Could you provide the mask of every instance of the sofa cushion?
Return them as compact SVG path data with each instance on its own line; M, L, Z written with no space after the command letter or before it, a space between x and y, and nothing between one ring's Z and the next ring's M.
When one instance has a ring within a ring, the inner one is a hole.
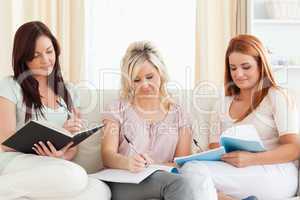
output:
M85 88L77 88L80 92L79 91L80 105L80 109L83 121L85 126L90 128L102 122L100 117L105 105L110 102L114 99L118 97L118 91L110 91L108 90L104 92L97 90L83 87ZM101 135L101 131L88 138L79 145L79 149L77 154L75 158L74 157L74 162L80 165L85 168L88 173L94 173L98 171L103 168L100 149L101 148L100 143Z

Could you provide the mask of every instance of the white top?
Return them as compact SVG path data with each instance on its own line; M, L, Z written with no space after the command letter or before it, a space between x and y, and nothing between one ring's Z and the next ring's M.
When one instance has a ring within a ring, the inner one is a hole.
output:
M23 102L23 97L21 88L19 84L11 77L6 77L0 80L0 97L4 97L16 105L16 128L17 130L24 125L25 121L25 117L26 109L25 105ZM68 116L66 103L61 98L60 101L64 106L64 107L59 106L57 109L54 109L44 106L43 112L46 119L40 117L36 119L35 112L32 113L32 119L41 121L42 120L46 120L47 122L59 127L62 127ZM74 87L70 84L65 85L69 91L75 107L79 107L79 95L75 92ZM6 153L0 152L0 169L3 168L4 160L8 160L14 157L12 156L17 154L12 153Z
M247 124L252 124L256 128L261 139L267 150L273 149L279 146L279 136L287 134L298 134L299 130L298 117L298 110L294 98L289 94L287 90L281 89L270 88L268 93L257 108L244 119L240 122L234 123L234 119L231 118L229 114L229 110L232 102L235 96L227 96L217 102L215 109L216 112L212 114L210 122L210 129L209 142L219 142L220 134L226 130L226 129L236 125Z

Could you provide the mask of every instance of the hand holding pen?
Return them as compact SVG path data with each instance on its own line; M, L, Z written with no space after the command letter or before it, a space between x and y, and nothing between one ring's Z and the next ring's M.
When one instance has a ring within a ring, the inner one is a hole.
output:
M124 135L125 140L126 140L130 147L136 154L136 155L129 157L128 166L128 170L130 170L132 172L139 172L143 170L146 167L152 163L153 163L153 160L146 154L142 154L137 151L134 147L130 141L127 137L128 136Z
M80 117L80 114L78 110L74 108L73 110L72 108L72 112L64 105L59 101L58 100L56 101L59 106L64 108L68 115L68 120L64 122L63 128L70 132L71 133L75 133L81 131L83 127L83 123Z
M203 150L200 145L196 139L193 139L193 141L196 147L197 146L198 147L198 151L196 152L202 152Z

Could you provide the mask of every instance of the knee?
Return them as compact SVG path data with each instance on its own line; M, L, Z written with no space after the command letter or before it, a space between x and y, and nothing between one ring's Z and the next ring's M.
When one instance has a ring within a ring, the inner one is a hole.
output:
M184 164L180 169L180 173L183 174L199 175L207 177L210 177L211 175L211 173L208 167L204 164L200 162L192 162L194 161Z
M206 169L201 170L201 173L197 172L194 173L195 168L191 165L187 165L186 168L187 170L192 169L192 171L187 172L189 173L182 174L182 179L180 180L180 184L186 185L184 189L186 192L190 197L190 199L202 199L217 200L217 192L211 176L209 175L209 171ZM201 169L196 169L199 170Z
M97 179L91 178L88 179L88 184L86 188L83 193L80 194L84 197L88 197L88 199L87 200L95 199L104 200L110 200L112 195L110 189L107 184Z
M199 189L202 188L214 188L213 177L210 170L209 169L206 165L200 162L188 162L190 163L186 163L180 170L181 175L187 179L193 187L195 187Z
M175 190L182 191L184 193L191 193L192 191L191 187L191 183L189 179L187 178L189 177L180 176L180 175L173 179L173 181L169 184L172 185L177 189Z
M177 184L177 185L187 187L187 188L190 187L191 184L189 179L187 178L189 177L179 176L173 181Z
M54 187L58 190L67 194L71 194L78 193L84 190L88 183L88 177L86 171L80 166L74 163L67 161L64 162L62 162L49 166L48 168L52 173L53 171L52 176L50 176L51 180L56 179L55 184L52 186Z

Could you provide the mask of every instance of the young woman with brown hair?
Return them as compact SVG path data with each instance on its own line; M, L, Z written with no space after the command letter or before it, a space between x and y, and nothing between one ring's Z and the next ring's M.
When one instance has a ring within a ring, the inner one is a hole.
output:
M23 24L17 31L15 35L12 58L13 64L14 77L6 77L0 81L0 141L1 143L15 133L17 129L30 120L45 120L72 133L80 130L82 126L77 110L78 104L78 100L74 89L65 83L62 77L59 61L60 49L57 41L45 24L36 21ZM62 149L57 149L49 142L46 144L40 142L32 147L38 155L26 154L21 153L2 145L0 147L0 198L8 200L19 199L23 198L28 199L58 199L62 200L69 199L77 199L88 185L88 178L84 169L74 163L67 161L73 159L77 151L77 147L69 148L70 144ZM87 199L98 199L102 197L95 191L87 191L94 195L85 194ZM68 118L70 112L74 114Z

